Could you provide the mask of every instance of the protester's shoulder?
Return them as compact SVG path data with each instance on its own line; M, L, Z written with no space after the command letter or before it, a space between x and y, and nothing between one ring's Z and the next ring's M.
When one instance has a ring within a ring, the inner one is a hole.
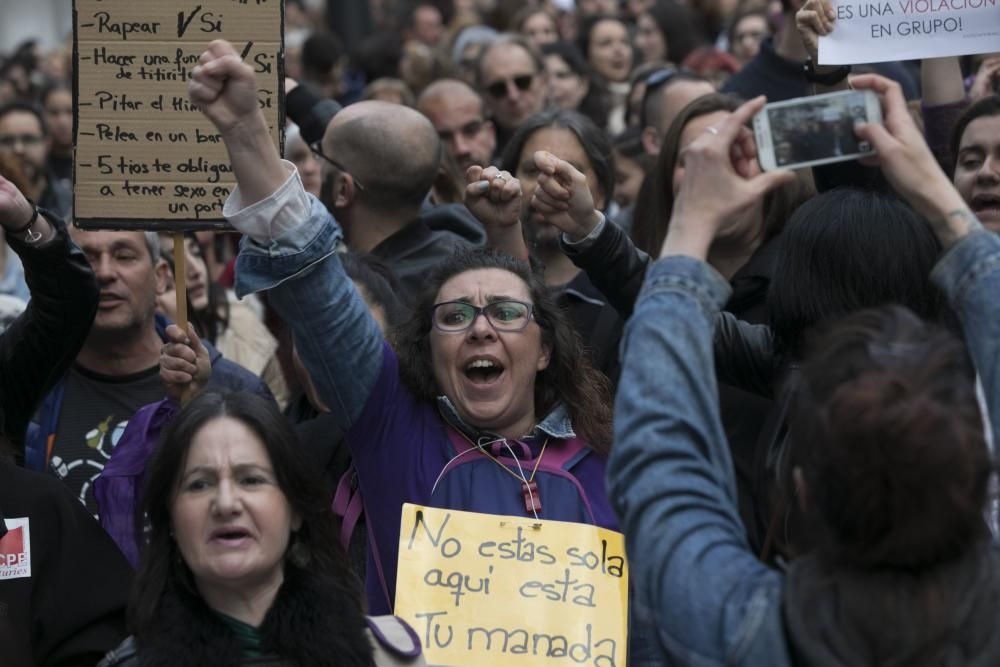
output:
M463 204L453 203L455 204L441 204L427 208L421 212L421 219L435 234L437 238L453 237L455 244L480 246L485 244L486 240L485 232L482 226Z
M212 375L208 386L233 391L248 391L269 398L273 398L265 383L261 378L240 365L226 358L208 341L202 341L209 353L212 366Z
M0 466L0 506L9 517L14 510L21 507L34 510L46 507L50 508L62 506L71 509L76 501L63 482L50 475L23 468L12 463L2 462Z

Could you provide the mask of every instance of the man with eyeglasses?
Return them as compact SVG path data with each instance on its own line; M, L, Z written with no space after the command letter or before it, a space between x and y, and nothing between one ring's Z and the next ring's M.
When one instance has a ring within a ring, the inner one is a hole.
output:
M484 99L497 128L497 152L502 152L503 147L524 120L531 116L544 110L547 103L544 61L540 53L520 36L502 35L483 49L477 67L477 82L484 95Z
M15 101L0 107L0 153L15 159L28 186L25 195L42 207L62 217L68 213L72 203L72 194L68 186L50 174L48 166L48 158L50 142L41 110L30 103Z
M471 165L487 166L492 160L496 146L496 135L493 123L485 118L484 101L467 83L453 79L442 79L433 83L424 90L417 102L417 109L430 120L443 144L444 149L449 152L463 172Z

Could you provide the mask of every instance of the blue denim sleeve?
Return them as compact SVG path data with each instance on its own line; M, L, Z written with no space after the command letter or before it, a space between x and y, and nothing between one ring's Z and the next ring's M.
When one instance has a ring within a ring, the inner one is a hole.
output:
M335 250L343 232L322 203L310 195L311 209L309 218L285 232L265 247L244 236L236 265L236 291L239 296L269 289L269 302L292 329L297 350L321 397L346 431L358 418L372 391L381 368L383 335L345 271Z
M782 576L766 567L751 554L737 510L733 465L720 419L712 353L713 321L731 291L725 280L704 263L685 257L670 257L656 262L649 272L634 313L623 337L623 369L615 409L615 442L608 469L610 495L625 532L639 611L656 628L659 645L671 664L700 665L788 665L781 615Z
M983 231L969 235L946 252L932 271L932 279L945 293L962 326L964 337L982 383L989 413L990 426L995 437L1000 434L1000 300L1000 237L991 232Z

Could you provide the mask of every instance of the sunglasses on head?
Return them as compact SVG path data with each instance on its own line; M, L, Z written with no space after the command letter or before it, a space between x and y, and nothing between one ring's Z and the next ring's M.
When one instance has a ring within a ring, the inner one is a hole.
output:
M673 78L679 71L672 67L663 67L651 73L645 80L645 87L639 109L640 121L640 127L646 127L647 124L646 111L647 102L653 93Z
M502 99L508 96L508 82L512 81L519 91L523 92L529 90L534 78L533 74L515 76L511 79L496 81L487 85L486 90L491 96L498 99Z

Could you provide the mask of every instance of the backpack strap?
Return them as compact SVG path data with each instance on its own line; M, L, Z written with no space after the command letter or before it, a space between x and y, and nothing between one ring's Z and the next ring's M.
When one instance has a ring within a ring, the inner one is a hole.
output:
M422 655L422 650L419 638L414 630L402 619L393 615L375 617L367 616L366 620L374 652L374 663L376 667L392 667L401 665L422 666L427 664Z
M548 449L538 466L538 470L544 472L565 478L575 486L592 524L596 525L596 517L586 491L570 470L592 451L581 438L575 437L568 440L560 440L560 446ZM462 464L477 460L475 453L481 457L486 456L460 433L449 425L445 425L446 431L457 455L449 461L438 476L438 482L450 471ZM506 465L516 465L509 457L497 456L497 460Z
M341 518L340 542L345 552L349 551L351 537L363 512L363 504L357 480L357 472L353 462L341 477L337 485L332 507L334 513Z
M540 469L554 469L569 470L591 451L581 438L575 437L568 440L561 440L560 446L548 449L540 465ZM449 438L457 454L462 455L471 450L478 450L475 446L452 426L447 425L446 430ZM457 457L451 460L442 471L441 476L464 461ZM496 457L502 459L507 457Z
M365 513L363 499L355 467L352 462L338 482L332 506L333 511L341 520L341 526L339 540L345 552L349 552L350 544L353 533L359 521ZM381 558L370 522L366 522L368 548L373 561L388 608L392 608L392 601L383 571Z

